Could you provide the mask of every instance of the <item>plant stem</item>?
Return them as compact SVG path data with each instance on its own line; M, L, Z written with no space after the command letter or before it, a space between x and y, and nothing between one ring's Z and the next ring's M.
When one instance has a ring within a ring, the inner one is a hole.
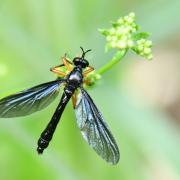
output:
M126 54L128 49L123 49L125 50L118 51L114 56L109 62L110 63L108 63L102 67L96 72L100 75L104 74L107 70L111 69L112 67L113 66L119 62L119 61L123 59L123 58Z

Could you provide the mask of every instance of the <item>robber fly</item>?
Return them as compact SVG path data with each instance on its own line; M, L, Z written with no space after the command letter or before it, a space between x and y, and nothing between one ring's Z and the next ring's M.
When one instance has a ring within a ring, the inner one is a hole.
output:
M52 138L58 123L65 108L69 100L72 98L73 106L75 110L78 125L84 138L88 143L96 152L99 155L108 162L112 164L116 164L119 160L119 152L118 147L113 136L103 118L100 112L94 103L90 96L83 87L84 78L95 69L93 67L89 66L89 62L85 58L85 54L91 50L84 51L81 46L82 53L82 57L75 57L72 62L64 56L62 59L63 64L50 68L52 72L58 75L58 77L56 80L42 84L26 90L20 92L6 97L0 100L0 118L8 118L24 116L28 115L41 110L48 106L58 95L60 86L64 85L64 90L60 101L53 115L51 120L45 129L42 133L38 141L37 153L42 154L47 147ZM67 68L66 72L62 71L61 67Z

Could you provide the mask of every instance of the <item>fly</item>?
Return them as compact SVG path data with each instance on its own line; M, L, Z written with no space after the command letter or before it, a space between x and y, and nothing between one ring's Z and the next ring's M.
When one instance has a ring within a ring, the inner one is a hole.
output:
M70 99L72 99L73 105L75 111L78 127L79 127L83 137L88 143L96 152L99 155L108 162L112 164L117 164L119 160L119 150L115 140L111 132L102 115L87 92L83 87L84 78L95 69L93 67L89 66L89 62L85 58L85 54L91 50L84 51L81 46L82 53L82 57L75 57L72 62L68 60L65 55L62 59L63 63L64 64L51 68L52 72L58 75L58 77L56 80L42 84L20 92L6 97L0 100L0 118L8 118L24 116L29 115L33 113L41 110L48 106L57 96L59 92L60 86L64 85L64 90L60 101L49 123L44 130L41 135L38 141L37 146L38 144L37 151L40 155L47 148L51 140L65 108ZM61 70L61 66L67 69L68 73ZM79 91L79 94L76 92Z

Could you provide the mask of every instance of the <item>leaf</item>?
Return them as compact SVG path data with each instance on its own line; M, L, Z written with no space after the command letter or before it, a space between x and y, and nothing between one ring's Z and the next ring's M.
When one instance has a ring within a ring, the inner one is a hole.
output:
M119 23L117 22L111 22L113 27L115 28L119 26Z
M133 40L137 41L138 40L142 39L146 39L151 35L147 32L140 32L142 33L138 33L134 35L133 34L133 38L132 36Z
M106 36L109 35L109 31L105 29L99 29L98 28L99 32L102 32L100 33Z

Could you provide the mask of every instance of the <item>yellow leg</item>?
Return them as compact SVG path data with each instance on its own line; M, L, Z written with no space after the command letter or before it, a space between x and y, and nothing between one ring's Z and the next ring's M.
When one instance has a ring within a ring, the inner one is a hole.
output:
M84 81L83 79L83 84L85 84L89 86L91 84L90 81L91 80L86 79Z
M63 67L65 65L63 64L56 66L52 68L50 68L50 71L52 71L52 69L56 69L60 67Z
M83 73L83 76L86 77L87 75L88 74L94 70L94 68L90 66L88 66L87 71L86 69Z
M62 59L64 66L66 66L66 67L68 71L72 71L73 69L72 62L70 62L66 57L66 53L65 55Z
M68 74L64 72L63 72L56 68L58 68L64 66L64 64L62 65L56 66L50 69L50 71L52 71L54 73L64 77Z

